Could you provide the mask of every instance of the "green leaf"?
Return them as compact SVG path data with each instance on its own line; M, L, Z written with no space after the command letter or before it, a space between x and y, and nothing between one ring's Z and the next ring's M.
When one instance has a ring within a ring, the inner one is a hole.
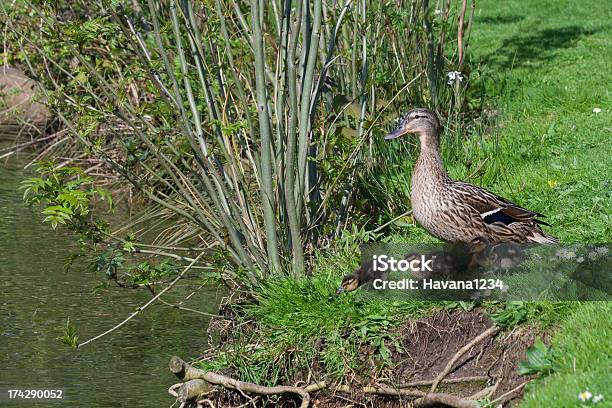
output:
M385 345L383 340L381 339L379 350L379 352L383 360L388 361L391 353L387 346Z
M63 336L56 338L63 343L75 348L79 347L78 346L78 337L76 333L76 329L74 324L68 319L64 332Z
M526 355L526 360L519 363L518 372L521 375L528 375L541 373L546 375L553 371L552 361L550 357L550 348L545 345L539 338L532 347L528 348Z
M517 301L515 302L510 302L504 310L499 311L492 314L491 317L494 322L500 326L508 327L512 327L522 322L527 318L528 312L527 308L523 302Z

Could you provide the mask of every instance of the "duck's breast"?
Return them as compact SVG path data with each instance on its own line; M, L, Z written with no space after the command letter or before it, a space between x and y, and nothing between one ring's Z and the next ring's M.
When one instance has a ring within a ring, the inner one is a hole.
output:
M416 221L431 234L440 239L449 242L469 242L475 237L473 232L480 226L474 225L474 220L469 217L469 209L464 209L461 204L454 201L452 191L447 191L443 184L438 184L420 185L418 179L413 182L411 196L413 211L413 215Z

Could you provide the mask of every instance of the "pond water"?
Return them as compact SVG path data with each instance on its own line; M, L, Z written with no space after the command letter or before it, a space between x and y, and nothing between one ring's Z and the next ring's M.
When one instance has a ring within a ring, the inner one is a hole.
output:
M73 349L58 341L69 318L75 324L80 342L88 339L114 326L151 298L147 291L115 288L93 291L104 278L101 273L90 272L84 265L76 265L66 271L64 267L65 258L75 250L74 238L68 231L54 230L41 222L40 207L29 208L22 203L22 192L18 191L19 183L31 174L23 170L24 160L13 160L0 163L0 352L0 406L68 406L72 407L169 406L175 401L167 393L167 388L176 380L167 368L170 356L178 355L186 359L195 357L206 348L208 319L201 315L180 311L161 305L153 305L117 331L80 349ZM64 398L60 401L8 401L6 389L62 389ZM215 313L222 293L213 287L201 291L187 302L186 306L209 313Z

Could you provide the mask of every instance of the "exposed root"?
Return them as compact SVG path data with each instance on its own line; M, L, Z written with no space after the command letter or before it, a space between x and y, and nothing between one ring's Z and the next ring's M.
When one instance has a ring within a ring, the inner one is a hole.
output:
M519 391L532 380L529 380L522 383L518 386L507 392L503 394L491 402L491 405L497 402L505 402L506 398L514 393Z
M490 378L486 376L469 376L467 377L463 377L447 379L443 379L440 383L447 384L454 384L458 383L471 382L486 381ZM435 381L435 379L431 380L426 380L414 381L406 383L400 384L399 388L413 387L422 386L432 385Z
M300 408L308 408L310 401L310 394L302 388L290 386L279 386L269 387L247 382L240 381L226 376L198 369L191 366L178 357L175 356L171 358L169 366L171 371L179 378L186 381L183 385L189 384L189 390L182 393L182 386L178 393L180 402L186 402L181 398L196 393L194 397L208 391L209 384L219 385L225 388L235 390L262 395L294 394L300 396L302 401ZM193 384L192 380L198 380L199 382Z
M449 394L441 393L430 393L419 399L413 402L413 408L421 408L435 406L442 404L448 406L455 408L478 408L478 403L474 400L458 397Z
M208 382L202 379L194 379L184 382L178 390L178 398L180 402L185 402L190 400L195 399L200 396L204 393L209 392L212 388Z
M453 366L457 361L460 358L474 346L484 339L491 335L495 334L501 329L498 327L492 326L476 337L456 352L453 356L449 361L443 371L437 376L432 385L430 391L433 394L439 384L452 370Z
M422 397L426 396L426 393L422 391L413 389L399 389L387 386L378 385L376 386L366 386L359 390L361 392L364 394L371 394L393 396L403 396ZM351 393L356 391L347 385L340 385L332 388L332 390L339 392Z
M469 399L473 400L488 399L494 394L499 384L500 383L496 383L496 384L479 391L468 398Z
M251 400L245 393L255 394L259 396L266 396L286 394L298 395L301 399L300 408L307 408L310 403L310 393L326 389L336 392L351 393L358 391L364 394L369 394L391 396L404 396L417 398L414 402L414 407L427 407L442 404L456 408L477 408L476 399L491 394L495 387L486 388L470 397L460 397L445 393L429 393L410 387L427 385L437 382L442 382L444 378L417 382L411 385L405 384L401 387L394 387L387 385L369 385L357 390L348 385L331 385L325 382L320 382L303 387L287 386L279 386L269 387L247 382L240 381L220 374L205 371L191 366L180 358L175 356L170 361L169 368L183 383L174 385L169 389L169 393L174 396L183 404L190 400L195 400L211 390L211 384L221 386L227 389L236 390ZM487 378L479 377L467 377L445 381L454 382L479 381ZM202 399L198 404L203 404Z
M182 383L176 383L169 387L168 392L170 395L176 398L178 398L178 394L177 390L184 384Z

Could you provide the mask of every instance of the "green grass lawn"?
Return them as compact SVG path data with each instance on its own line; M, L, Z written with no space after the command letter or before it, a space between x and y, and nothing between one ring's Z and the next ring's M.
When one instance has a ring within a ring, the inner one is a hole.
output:
M548 230L565 242L609 242L611 237L612 137L610 74L612 63L612 10L609 3L593 0L579 2L567 1L545 2L530 0L499 2L485 0L480 2L475 21L473 58L489 72L506 81L504 95L500 96L501 122L501 171L495 186L487 186L530 208L547 214L553 227ZM552 345L556 372L528 387L523 407L579 407L578 393L588 390L594 395L603 394L605 399L596 406L612 406L610 369L612 352L610 315L611 307L609 301L582 304L565 320L561 321Z
M502 117L500 134L502 147L497 182L494 190L547 215L554 226L550 231L564 242L609 242L612 235L612 162L610 158L612 151L612 98L609 85L612 62L611 9L606 2L594 1L575 2L571 1L544 2L532 0L497 2L485 0L479 3L473 38L473 58L493 75L506 81L505 94L499 98ZM593 113L594 108L602 109L600 113Z
M529 388L524 400L522 406L531 408L546 407L575 407L579 406L578 394L584 391L588 391L594 396L603 394L604 400L597 404L583 404L587 406L593 405L599 407L612 406L612 396L609 391L612 390L612 377L609 370L612 365L612 324L610 317L612 306L611 302L594 302L584 304L567 320L563 322L552 343L554 374L539 380Z

